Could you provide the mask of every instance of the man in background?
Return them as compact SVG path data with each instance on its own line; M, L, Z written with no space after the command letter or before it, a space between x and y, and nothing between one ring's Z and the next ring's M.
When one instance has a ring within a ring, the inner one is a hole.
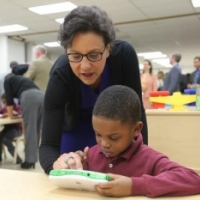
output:
M37 59L31 62L30 61L29 67L27 71L24 75L26 77L30 79L34 82L36 86L38 86L41 91L45 92L49 78L49 74L52 67L52 62L48 59L47 54L47 49L42 45L37 45L34 49L34 57Z
M190 89L195 88L196 84L200 84L200 56L199 58L198 56L194 58L194 67L197 69L191 74L190 79L190 84L186 85L188 86L186 87Z
M170 63L172 66L171 70L169 72L166 76L164 83L163 89L161 90L169 91L171 96L174 92L181 90L179 89L181 78L181 68L179 64L179 63L181 59L181 54L177 53L175 53L171 55L170 59Z

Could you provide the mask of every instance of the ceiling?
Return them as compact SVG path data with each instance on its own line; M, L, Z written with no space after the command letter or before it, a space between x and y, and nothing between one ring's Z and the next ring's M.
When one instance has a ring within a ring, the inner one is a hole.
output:
M190 67L191 72L193 69L193 60L195 56L200 56L200 8L194 9L190 0L70 0L77 5L96 5L106 10L112 19L116 27L117 38L126 40L132 44L138 53L153 51L159 51L170 56L171 53L176 52L180 52L183 56L181 64L185 68ZM28 0L0 0L0 26L7 25L16 24L16 23L30 28L26 31L17 32L8 34L8 36L19 36L28 42L32 42L36 44L55 41L57 38L57 34L60 24L54 21L55 19L64 17L67 13L60 13L44 15L38 15L26 9L29 7L37 6L55 3L64 2L63 0L36 0L32 1ZM62 52L62 48L52 48L51 51ZM154 64L156 68L161 66ZM141 58L138 59L142 62Z

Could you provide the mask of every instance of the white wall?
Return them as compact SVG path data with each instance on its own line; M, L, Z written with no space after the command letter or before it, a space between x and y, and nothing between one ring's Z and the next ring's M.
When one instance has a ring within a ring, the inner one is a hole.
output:
M9 69L8 66L8 51L7 36L2 35L1 37L0 35L0 74L2 74L7 73Z
M25 63L25 43L23 42L17 41L12 39L8 39L8 64L12 61L17 61L19 63Z
M48 53L48 57L52 62L53 63L57 60L60 55L63 55L61 54L65 51L63 49L63 52L52 52L52 51Z
M34 57L33 50L35 46L35 44L28 42L29 43L25 43L25 60L26 62L30 62L34 60Z

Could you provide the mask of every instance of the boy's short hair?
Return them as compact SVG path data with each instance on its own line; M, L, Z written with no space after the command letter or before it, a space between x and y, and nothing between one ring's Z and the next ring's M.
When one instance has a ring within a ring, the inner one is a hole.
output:
M119 85L115 85L110 87L109 87L102 92L98 98L94 107L93 111L93 115L96 116L104 117L113 120L120 120L122 124L126 123L129 123L134 124L141 120L141 106L139 98L136 92L132 89L126 86Z

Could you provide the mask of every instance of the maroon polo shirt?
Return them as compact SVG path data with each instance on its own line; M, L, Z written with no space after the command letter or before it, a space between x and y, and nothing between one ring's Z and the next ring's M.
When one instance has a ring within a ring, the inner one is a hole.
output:
M169 160L166 156L143 144L143 139L141 133L137 139L133 142L129 148L116 158L110 158L105 156L101 151L99 145L96 145L90 149L87 156L87 160L85 169L105 173L110 173L117 174L129 177L132 179L132 195L142 195L150 197L165 196L182 196L196 194L200 193L200 176L193 171Z

